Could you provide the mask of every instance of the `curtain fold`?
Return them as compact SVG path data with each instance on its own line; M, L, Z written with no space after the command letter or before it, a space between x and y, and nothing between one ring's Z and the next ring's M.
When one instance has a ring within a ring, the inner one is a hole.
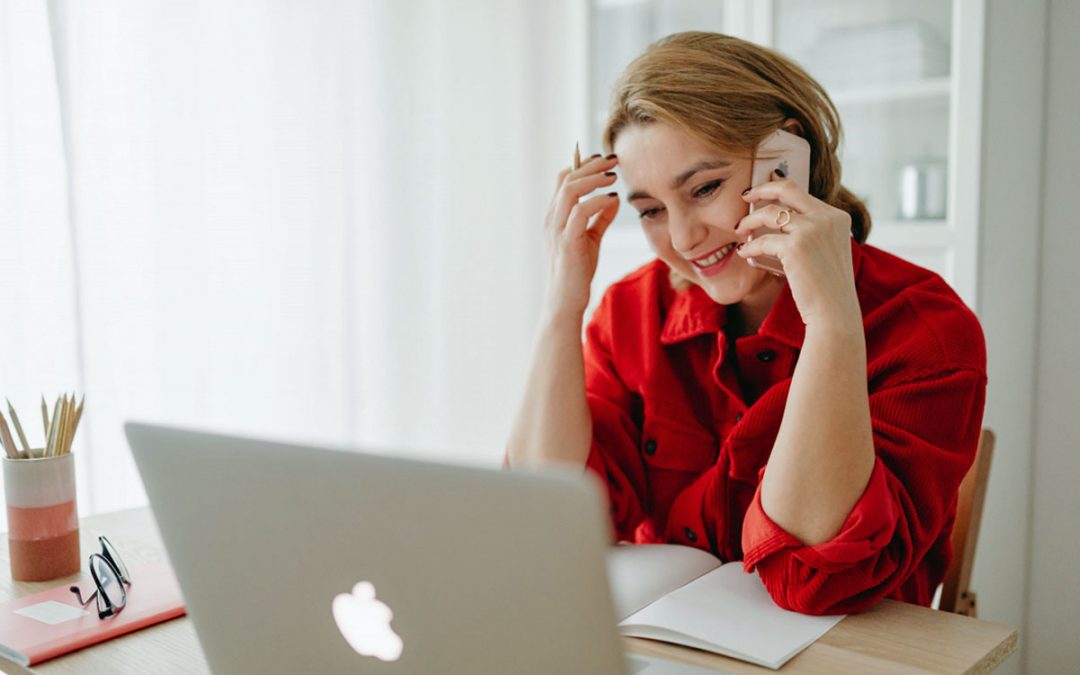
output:
M583 34L583 2L298 2L255 3L17 2L0 2L0 155L0 280L4 281L0 390L21 410L34 411L39 397L77 388L87 393L87 416L74 449L80 454L80 505L84 513L121 508L145 500L121 428L125 420L138 419L320 444L376 447L385 450L496 466L523 383L542 283L541 221L557 173L584 123L583 44L568 48L565 37Z

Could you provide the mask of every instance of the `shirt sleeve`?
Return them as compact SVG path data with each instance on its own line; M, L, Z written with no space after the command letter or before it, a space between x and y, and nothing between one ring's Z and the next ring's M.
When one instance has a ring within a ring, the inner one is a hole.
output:
M760 504L760 482L743 522L742 539L745 571L752 572L756 569L778 606L808 614L858 613L886 597L910 576L945 528L961 482L974 459L982 419L986 378L981 371L964 369L897 385L869 395L876 459L868 485L833 539L808 547L767 517Z
M641 429L633 414L635 395L620 378L615 366L611 350L610 329L610 307L607 294L598 307L586 330L584 353L586 396L592 423L592 442L586 465L604 484L608 492L614 539L618 541L633 541L635 530L644 518L644 505L645 468L640 454Z

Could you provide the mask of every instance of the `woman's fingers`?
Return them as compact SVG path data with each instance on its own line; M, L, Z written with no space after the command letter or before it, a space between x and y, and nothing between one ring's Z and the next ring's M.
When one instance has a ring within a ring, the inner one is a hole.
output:
M576 204L571 210L567 222L565 233L570 238L581 236L588 231L596 231L598 236L602 236L618 209L619 201L615 192L589 198ZM596 214L600 215L590 228L589 222ZM607 222L603 222L606 218Z
M772 179L751 188L742 198L749 203L756 203L760 201L776 201L794 210L804 213L811 213L821 202L797 185L790 179L777 177L774 172Z
M621 202L618 198L617 193L612 192L605 196L611 197L611 204L604 207L587 228L587 234L593 237L595 241L599 242L604 235L608 227L614 220L620 208Z
M757 236L751 241L744 243L737 248L736 253L743 258L750 258L758 256L773 256L777 258L783 259L783 254L787 252L787 247L790 243L787 237L777 233L769 233Z
M598 172L578 177L568 177L558 191L554 210L551 216L552 226L561 230L567 222L572 208L584 197L600 187L613 185L617 177L613 171Z
M569 175L573 171L572 167L566 167L559 172L557 176L557 180L555 188L557 192L562 185L564 181Z
M582 161L582 165L577 169L569 168L568 176L570 179L579 178L594 173L599 170L608 170L616 165L618 159L611 155L602 158L599 154L595 154Z
M574 169L572 166L563 168L557 175L556 188L549 203L548 209L545 217L545 221L550 220L551 215L556 207L564 184L573 173L575 177L582 175L582 171L588 171L592 165L601 166L603 162L597 164L597 160L603 160L600 154L595 154L583 160L582 165L579 169ZM615 165L609 161L608 164Z
M795 210L776 204L768 204L743 217L736 226L734 231L737 235L744 236L755 234L759 230L772 231L785 230L794 225L794 221L801 216ZM781 212L786 210L786 216Z
M605 157L594 154L583 161L581 167L575 169L568 167L560 171L558 184L553 200L556 204L566 195L567 189L573 189L575 182L580 179L602 174L604 172L610 172L617 164L617 159L613 154ZM578 199L588 192L576 195ZM571 200L571 207L576 200Z

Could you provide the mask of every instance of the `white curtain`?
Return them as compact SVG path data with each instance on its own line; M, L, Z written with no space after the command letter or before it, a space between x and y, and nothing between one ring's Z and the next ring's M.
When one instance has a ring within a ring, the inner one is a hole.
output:
M580 0L304 2L41 2L0 0L0 395L9 397L40 439L40 400L74 389L87 394L86 412L76 444L82 514L139 504L145 499L121 429L125 419L140 419L320 444L360 446L495 466L523 383L543 280L541 221L555 178L584 127L584 3Z

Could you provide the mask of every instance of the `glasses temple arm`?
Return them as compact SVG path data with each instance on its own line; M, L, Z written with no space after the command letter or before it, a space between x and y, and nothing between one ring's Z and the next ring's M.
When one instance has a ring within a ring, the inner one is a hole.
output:
M77 596L80 605L84 606L88 604L95 599L99 592L96 590L84 600L81 594L81 590L78 585L73 585L68 589Z

